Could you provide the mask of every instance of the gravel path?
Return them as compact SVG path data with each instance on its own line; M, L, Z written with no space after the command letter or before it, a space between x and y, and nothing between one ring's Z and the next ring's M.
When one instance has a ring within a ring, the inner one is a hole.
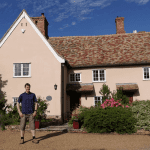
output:
M84 133L64 133L57 131L36 131L36 137L38 141L39 139L39 143L37 144L32 143L32 136L31 132L27 131L25 133L25 143L21 145L19 144L20 140L20 132L8 130L2 131L0 129L0 150L25 150L29 149L36 150L42 150L40 149L47 150L150 150L150 134L142 135L130 135L104 134Z

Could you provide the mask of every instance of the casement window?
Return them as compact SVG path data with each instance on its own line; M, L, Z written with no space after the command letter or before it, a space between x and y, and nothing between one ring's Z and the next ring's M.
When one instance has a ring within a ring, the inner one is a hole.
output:
M102 103L102 97L104 96L95 96L94 99L94 106L98 106L98 102L100 102L101 105Z
M81 82L81 73L71 73L69 78L69 82Z
M102 100L103 96L95 96L94 99L94 106L98 106L98 102L100 102L100 104L102 104ZM111 96L108 96L108 100L110 97Z
M13 107L16 106L17 106L18 98L20 97L13 97ZM21 102L20 105L21 107Z
M94 70L96 69L92 70L92 82L106 82L106 70L102 69Z
M148 67L143 67L143 80L150 80L150 68Z
M29 63L14 63L13 66L13 77L31 77L31 64Z

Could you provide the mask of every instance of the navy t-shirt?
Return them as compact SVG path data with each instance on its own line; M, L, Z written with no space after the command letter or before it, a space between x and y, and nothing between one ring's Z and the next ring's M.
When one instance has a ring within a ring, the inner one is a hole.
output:
M22 105L22 114L30 114L34 113L34 108L35 110L34 103L34 102L38 102L36 98L36 95L35 94L30 92L28 93L25 92L23 93L19 96L18 102L20 103L21 101Z

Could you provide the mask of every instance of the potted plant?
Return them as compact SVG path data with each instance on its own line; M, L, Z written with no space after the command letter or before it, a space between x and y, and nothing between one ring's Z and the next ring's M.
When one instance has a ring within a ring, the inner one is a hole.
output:
M73 120L73 127L74 129L78 129L81 128L81 123L79 119L79 114L75 114L71 116L75 116L75 118Z
M38 105L39 105L37 109L37 112L35 118L35 130L36 128L39 129L41 125L41 121L43 117L43 113L44 115L47 108L48 103L47 105L46 102L45 104L46 100L42 101L39 97L38 99ZM34 107L35 107L35 106L34 105Z

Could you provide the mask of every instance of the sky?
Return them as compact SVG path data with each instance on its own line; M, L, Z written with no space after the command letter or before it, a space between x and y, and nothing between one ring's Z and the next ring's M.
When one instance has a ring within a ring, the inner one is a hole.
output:
M150 32L150 0L6 0L2 2L0 0L0 14L1 18L0 23L0 40L6 32L10 27L19 15L24 8L30 17L36 17L41 16L41 13L45 13L44 14L49 23L48 30L48 37L77 36L90 36L105 35L116 34L116 26L115 21L116 17L124 17L124 28L127 33L133 33L133 30Z

